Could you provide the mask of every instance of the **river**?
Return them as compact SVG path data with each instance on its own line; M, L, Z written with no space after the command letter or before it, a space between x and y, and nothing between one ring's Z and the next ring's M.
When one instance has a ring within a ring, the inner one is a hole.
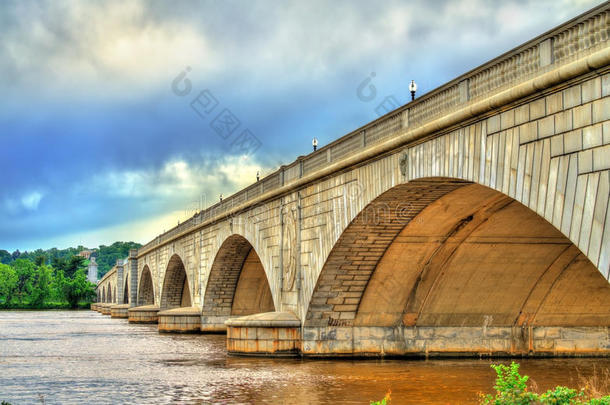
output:
M15 404L127 404L177 403L182 404L233 403L306 404L368 404L370 400L379 400L391 389L392 404L456 404L477 403L478 392L491 392L495 375L488 360L321 360L273 359L226 356L224 335L180 335L158 334L155 325L135 325L90 311L0 311L0 400ZM610 368L610 359L537 359L520 361L522 372L529 375L542 390L557 385L579 386L579 375L588 376L594 369Z

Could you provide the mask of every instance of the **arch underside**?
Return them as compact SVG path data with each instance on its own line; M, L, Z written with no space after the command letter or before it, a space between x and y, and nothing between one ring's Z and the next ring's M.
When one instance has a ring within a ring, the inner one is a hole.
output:
M129 284L127 278L126 278L124 283L123 298L123 304L128 304L129 302Z
M184 265L182 261L178 255L173 255L170 259L166 270L161 297L160 307L163 309L168 309L180 307L191 307L191 296L189 286L188 279Z
M532 350L532 337L521 331L522 342L514 344L516 330L540 327L589 327L607 329L610 324L610 284L578 248L554 227L528 208L504 194L480 185L451 179L423 179L400 185L383 194L367 207L348 227L331 252L318 280L305 322L305 328L351 327L356 329L380 328L387 333L403 330L403 343L386 345L409 352L409 344L404 342L404 330L420 330L428 328L431 336L443 329L442 333L458 335L457 328L475 328L480 338L483 329L498 328L512 341L500 351ZM436 348L440 351L468 351L448 338ZM312 352L326 350L325 345L318 343L309 347ZM360 351L385 350L370 344ZM319 340L319 336L312 332L309 339Z
M259 257L250 243L243 237L239 235L233 235L224 241L216 256L208 279L202 312L202 329L212 331L220 331L225 329L224 321L231 316L240 316L273 311L275 308L267 277Z
M138 306L149 305L154 305L154 290L152 278L152 275L148 266L145 266L142 272L138 286Z

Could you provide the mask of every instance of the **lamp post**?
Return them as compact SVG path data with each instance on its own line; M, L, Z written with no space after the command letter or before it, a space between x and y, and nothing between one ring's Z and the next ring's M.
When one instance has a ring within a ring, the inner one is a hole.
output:
M409 90L411 94L412 100L412 102L415 98L415 94L417 90L417 86L413 79L409 85Z
M257 170L256 177L257 183L260 179L260 172L258 171Z
M317 138L314 137L312 141L313 151L315 152L317 150L318 142Z

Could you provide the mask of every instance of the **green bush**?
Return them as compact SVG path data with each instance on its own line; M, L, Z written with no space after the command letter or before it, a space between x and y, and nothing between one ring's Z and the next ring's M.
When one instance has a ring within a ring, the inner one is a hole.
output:
M519 375L519 364L512 362L510 366L502 365L491 365L497 374L495 387L496 395L486 394L482 399L481 404L506 405L550 404L565 405L610 405L610 396L605 396L601 398L588 398L584 388L579 391L575 389L559 386L554 389L541 394L528 391L527 384L529 377Z

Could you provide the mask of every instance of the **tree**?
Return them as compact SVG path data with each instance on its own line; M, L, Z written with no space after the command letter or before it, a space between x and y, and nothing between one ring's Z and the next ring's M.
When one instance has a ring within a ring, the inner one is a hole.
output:
M36 275L35 280L33 284L31 293L30 298L30 305L33 307L38 308L42 307L45 301L50 295L51 291L50 289L52 278L52 273L51 269L44 265L38 267L36 271Z
M10 303L17 289L18 278L15 270L11 266L4 264L0 264L0 297L4 302L5 306Z
M10 264L11 261L12 263L12 257L10 253L8 251L4 250L0 250L0 263L6 264Z
M84 269L78 269L72 278L65 278L63 271L59 271L57 275L57 283L61 290L63 297L69 304L71 308L76 308L81 300L93 300L95 297L95 285L88 281L85 274Z
M53 264L52 264L56 271L63 271L65 277L72 278L76 272L80 269L84 270L85 266L85 258L80 256L73 256L68 259L58 258L53 258Z
M16 293L18 297L19 303L22 303L24 297L28 297L30 295L32 287L32 279L35 272L35 265L31 261L24 259L16 259L12 265L16 273L18 278L17 287L17 291Z
M36 257L34 261L34 262L36 266L42 266L46 264L46 256L42 254L37 256Z

